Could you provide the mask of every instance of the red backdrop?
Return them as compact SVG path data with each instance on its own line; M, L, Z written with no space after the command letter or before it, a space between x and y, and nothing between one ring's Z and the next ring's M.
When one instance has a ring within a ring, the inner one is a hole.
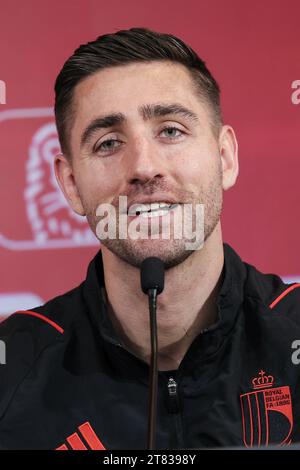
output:
M0 233L0 316L21 308L30 308L77 285L85 277L87 264L98 248L84 223L71 213L57 190L51 165L58 144L53 115L54 81L63 63L80 44L94 39L99 35L135 26L143 26L177 35L191 45L207 63L221 85L225 121L235 128L240 146L240 177L235 187L225 194L223 220L224 240L232 244L244 259L266 272L275 272L286 278L300 279L298 246L300 223L298 215L300 163L299 159L300 87L299 27L300 5L299 0L277 1L273 0L245 2L237 0L213 0L209 2L168 0L160 1L121 0L33 1L0 0L0 81L6 85L5 97L0 93L0 200L1 210Z

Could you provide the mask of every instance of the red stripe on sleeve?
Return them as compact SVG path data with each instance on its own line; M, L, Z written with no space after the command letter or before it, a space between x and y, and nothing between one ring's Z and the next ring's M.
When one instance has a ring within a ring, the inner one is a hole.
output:
M62 334L64 333L64 330L56 323L43 315L40 314L36 312L30 311L17 311L14 313L21 314L25 314L29 315L34 316L46 322L52 326L58 331Z
M274 308L276 304L280 302L281 299L285 297L288 293L295 289L295 288L300 287L300 283L297 283L290 286L274 300L269 306L270 309Z

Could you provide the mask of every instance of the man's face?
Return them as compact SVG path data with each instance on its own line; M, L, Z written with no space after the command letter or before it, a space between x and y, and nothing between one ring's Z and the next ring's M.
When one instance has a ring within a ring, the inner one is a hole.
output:
M75 117L70 137L70 146L73 160L68 170L65 162L63 172L56 161L56 171L61 186L68 200L76 212L86 215L91 228L95 234L99 217L95 214L100 203L111 203L118 209L120 196L127 196L128 206L137 203L172 201L181 204L173 211L182 210L182 204L204 204L204 230L205 240L213 231L219 222L222 204L222 187L223 182L222 148L212 129L212 116L207 104L200 100L186 68L177 63L156 61L148 63L137 63L104 69L89 77L77 85L74 92ZM186 238L176 239L173 234L174 214L169 213L171 224L171 235L169 239L154 239L150 237L146 239L101 239L102 245L119 257L134 266L139 266L147 256L159 256L165 263L166 267L174 266L188 257L193 252L186 249ZM86 129L95 118L112 115L123 114L123 119L115 120L110 127L102 127L95 130L83 144L82 137ZM173 112L166 114L160 110L171 105L176 105L191 111L193 115ZM143 228L150 227L151 219L139 216ZM196 223L195 214L193 210L193 228ZM132 222L134 217L129 216L128 225Z

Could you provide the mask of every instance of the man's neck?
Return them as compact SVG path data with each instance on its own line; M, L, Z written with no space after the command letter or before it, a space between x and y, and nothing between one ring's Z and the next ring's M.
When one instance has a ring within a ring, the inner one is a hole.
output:
M158 356L158 370L174 370L178 368L190 345L202 330L215 323L217 316L217 308L216 301L222 282L221 276L224 260L224 256L220 225L215 230L206 241L202 249L194 251L186 260L179 265L166 271L165 276L165 289L157 298ZM126 263L103 246L102 251L104 273L109 315L121 341L132 353L149 364L151 351L150 346L150 340L148 298L141 290L140 283L140 270Z

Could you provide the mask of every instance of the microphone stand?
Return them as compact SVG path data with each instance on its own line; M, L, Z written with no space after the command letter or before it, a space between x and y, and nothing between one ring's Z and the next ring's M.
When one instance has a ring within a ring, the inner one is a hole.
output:
M150 386L149 391L148 422L148 438L147 442L149 451L155 449L157 402L158 368L157 363L158 347L156 313L157 303L157 296L164 290L164 264L161 259L154 257L148 257L142 262L141 269L141 287L143 292L148 295L150 319L151 347L151 359L149 377Z
M157 383L158 379L157 358L158 343L157 338L156 306L157 294L157 289L148 289L149 310L150 314L151 347L151 354L150 377L150 394L148 414L148 449L151 450L155 449L156 425L157 399Z

